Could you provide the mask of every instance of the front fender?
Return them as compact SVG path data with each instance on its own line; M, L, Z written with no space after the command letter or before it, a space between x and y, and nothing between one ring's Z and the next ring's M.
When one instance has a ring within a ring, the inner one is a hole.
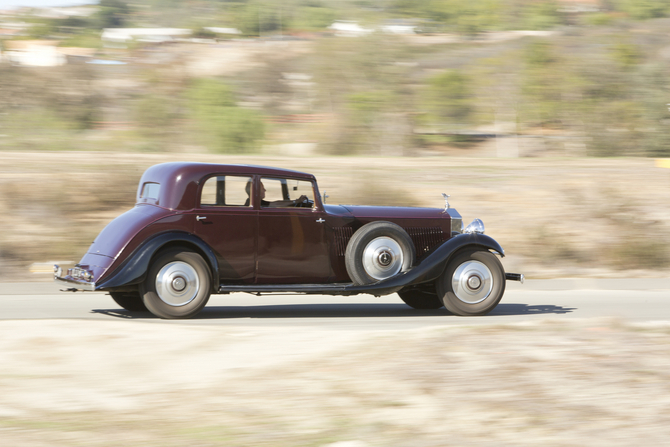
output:
M204 255L211 269L212 285L214 289L218 289L219 281L219 268L216 256L212 250L206 243L196 236L192 234L180 232L169 232L159 234L149 239L137 248L107 279L96 285L95 290L105 290L118 287L138 284L143 281L149 268L150 262L156 252L162 248L169 244L180 243L195 246Z
M504 249L492 238L483 234L470 233L472 234L461 234L450 239L441 245L418 265L403 273L373 284L347 287L347 291L359 293L370 293L376 295L383 295L395 293L405 287L434 281L443 273L449 260L455 253L464 248L469 247L482 250L492 250L504 257Z

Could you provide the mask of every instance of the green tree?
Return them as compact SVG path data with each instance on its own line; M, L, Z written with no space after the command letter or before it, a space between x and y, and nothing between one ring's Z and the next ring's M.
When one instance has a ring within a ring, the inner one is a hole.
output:
M449 70L430 79L428 83L425 102L432 117L431 121L436 121L441 124L465 124L469 123L474 110L472 100L470 83L468 77L464 74L455 70Z
M140 130L140 133L150 138L161 137L167 134L172 127L172 122L176 115L172 101L168 98L154 94L147 94L140 99L137 104L135 110L135 120Z
M423 1L405 0L392 0L389 6L389 10L392 14L405 17L419 17L432 20L449 29L468 35L472 35L485 31L505 29L547 29L565 22L564 13L560 11L561 4L556 0L427 0Z
M196 27L192 32L192 37L196 38L207 39L213 39L217 36L215 32L209 30L204 27Z
M319 94L317 106L322 106L336 117L330 124L330 137L327 144L330 151L337 154L358 153L404 153L411 142L411 116L408 112L412 110L415 90L408 85L413 81L409 75L409 64L404 63L413 56L401 40L390 36L375 33L364 37L341 39L321 39L317 44L312 61L312 71L316 88ZM391 135L394 141L390 144L386 141Z
M631 48L614 46L599 54L591 54L588 61L583 59L576 61L577 74L581 79L581 101L571 110L571 114L583 123L585 133L588 137L588 154L595 156L639 156L662 150L662 146L668 142L664 137L662 121L667 114L663 98L667 96L667 78L662 70L646 72L640 64L643 60L642 54L635 51L635 57L631 57Z
M319 31L324 29L331 24L337 19L337 11L320 3L303 5L296 8L288 19L285 19L285 26L299 30L312 30Z
M28 30L29 37L32 39L46 39L51 38L56 32L56 28L52 21L45 21L33 24Z
M473 35L481 32L499 28L499 22L500 2L497 0L454 0L454 9L458 14L455 19L458 31L467 35Z
M620 10L629 14L632 18L640 20L662 17L666 17L670 12L670 2L667 0L616 0L614 4L616 9Z
M564 23L564 19L563 14L560 10L560 4L554 0L545 0L541 1L529 3L524 7L522 17L522 27L526 29L537 30L542 30L551 28L560 24Z
M566 64L559 51L550 40L533 40L527 45L522 54L521 85L522 96L519 109L522 121L530 126L545 125L556 125L562 118L565 112L565 89L568 83L569 74L565 71Z
M613 45L612 49L615 60L623 67L627 69L635 67L642 59L642 55L637 46L633 44L622 42Z
M662 64L654 63L641 66L638 70L638 80L635 84L636 94L639 99L641 111L640 115L643 140L643 155L654 157L670 157L670 111L668 106L670 95L670 78L667 67Z
M281 9L281 2L278 7L277 3L260 0L247 3L239 14L239 24L238 28L245 34L251 36L259 36L263 34L280 30L283 25L283 12Z
M348 95L346 99L346 113L345 117L346 131L339 137L338 141L340 152L349 153L377 152L378 144L385 139L383 135L385 130L384 122L388 121L386 116L389 110L393 110L393 104L395 100L393 93L388 91L364 91Z
M236 106L232 89L223 82L213 79L198 79L190 87L186 93L190 109L198 127L202 132L203 139L217 152L226 153L245 153L255 151L264 136L264 123L261 116L255 111Z
M124 26L129 15L130 11L128 4L120 0L100 0L99 5L99 9L97 16L100 28L118 28Z

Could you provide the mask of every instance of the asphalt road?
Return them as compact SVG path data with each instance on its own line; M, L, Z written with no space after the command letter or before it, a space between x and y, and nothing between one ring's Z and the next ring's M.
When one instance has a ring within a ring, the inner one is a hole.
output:
M194 320L163 321L148 313L132 313L119 308L107 294L94 292L60 292L56 284L46 282L22 283L0 283L0 320L47 319L139 320L161 324L196 324L238 326L316 326L326 329L355 329L388 330L422 328L428 326L496 324L553 319L612 317L635 322L670 320L670 279L641 279L637 280L571 280L527 281L524 285L509 282L504 298L492 313L483 317L457 317L443 309L435 311L417 311L406 306L396 294L378 298L368 295L346 297L315 295L290 295L256 296L248 294L214 295L207 306Z

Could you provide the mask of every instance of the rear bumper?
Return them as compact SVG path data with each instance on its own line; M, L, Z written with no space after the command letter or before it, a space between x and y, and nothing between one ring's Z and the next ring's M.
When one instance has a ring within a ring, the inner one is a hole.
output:
M88 273L90 272L77 267L74 269L68 269L67 275L63 275L63 271L61 267L57 265L54 265L54 281L60 284L67 285L69 290L95 291L96 285L94 281L88 281L79 277L78 279L72 275L83 276L82 271Z

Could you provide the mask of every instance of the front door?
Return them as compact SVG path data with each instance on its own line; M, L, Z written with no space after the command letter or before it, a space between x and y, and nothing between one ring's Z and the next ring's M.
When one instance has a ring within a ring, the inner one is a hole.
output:
M262 178L259 185L261 202L258 214L258 250L256 280L257 284L307 284L326 283L333 274L330 263L329 249L325 228L325 214L314 206L314 189L311 182L303 180L268 178Z

